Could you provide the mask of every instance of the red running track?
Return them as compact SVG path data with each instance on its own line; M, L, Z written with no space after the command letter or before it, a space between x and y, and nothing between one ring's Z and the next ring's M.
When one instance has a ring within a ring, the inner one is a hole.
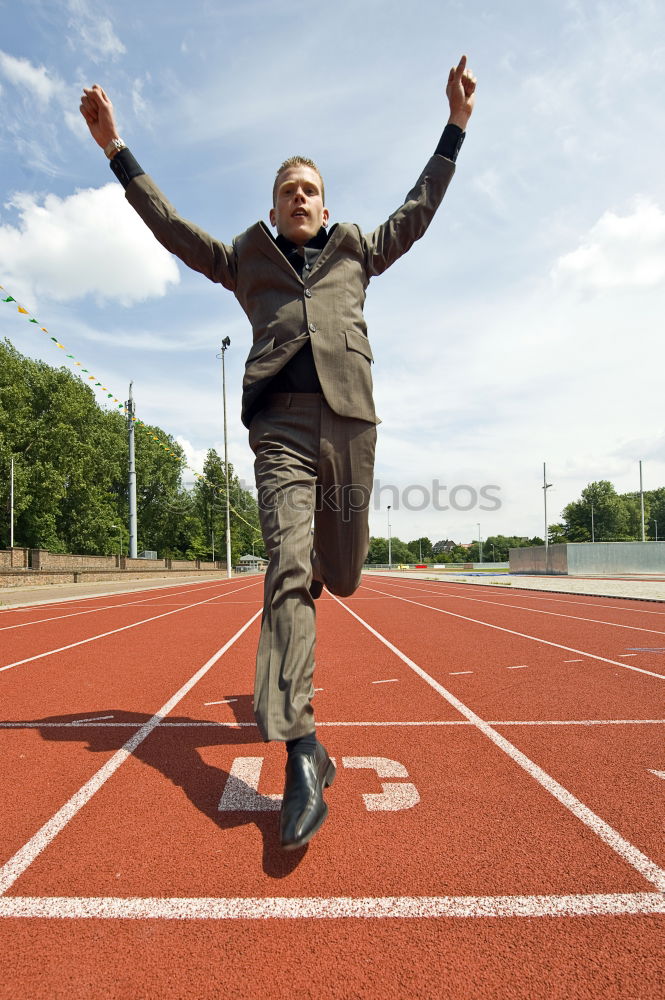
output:
M250 707L261 604L261 579L245 578L0 612L1 792L0 901L4 997L362 998L447 997L662 997L665 896L665 605L592 597L497 592L486 588L367 576L355 597L338 601L325 592L320 601L315 703L320 736L338 763L338 780L326 794L331 816L306 850L287 855L279 850L276 826L285 757L281 745L260 743Z

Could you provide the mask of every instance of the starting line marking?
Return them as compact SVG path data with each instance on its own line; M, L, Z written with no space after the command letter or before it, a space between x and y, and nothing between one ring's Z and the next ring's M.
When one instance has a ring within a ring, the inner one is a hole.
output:
M529 896L373 897L291 898L287 897L235 898L5 897L0 900L0 917L15 918L19 917L61 919L207 919L211 920L256 919L422 918L537 917L562 917L665 914L665 893L647 893Z
M494 726L556 726L639 725L665 725L665 719L587 719L583 720L487 720L487 724ZM102 722L88 720L65 722L13 721L0 721L0 729L34 730L56 728L128 728L137 730L144 724L140 722ZM317 721L317 727L419 727L474 726L473 722L461 718L461 720L375 721ZM160 729L171 728L204 728L211 727L234 728L258 728L255 722L225 722L213 720L178 722L165 719L159 725Z
M389 683L398 682L399 680L398 678L395 678L391 679L377 680L370 683L374 684L378 684Z

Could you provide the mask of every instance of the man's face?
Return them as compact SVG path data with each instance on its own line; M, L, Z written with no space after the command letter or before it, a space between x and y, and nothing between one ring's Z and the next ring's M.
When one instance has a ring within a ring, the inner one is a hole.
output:
M316 171L306 165L297 165L286 170L280 175L277 189L275 206L270 212L270 221L279 233L297 245L303 245L316 235L321 227L327 225L329 214L323 203L321 179Z

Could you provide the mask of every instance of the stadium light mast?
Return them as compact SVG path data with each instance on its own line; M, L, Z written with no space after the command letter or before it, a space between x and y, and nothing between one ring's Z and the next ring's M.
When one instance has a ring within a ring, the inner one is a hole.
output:
M137 557L137 509L136 486L134 415L134 405L132 393L133 382L129 383L129 397L126 403L126 411L128 427L128 489L129 511L129 555L132 559Z
M12 455L10 466L10 549L13 549L14 545L14 459Z
M231 559L230 509L229 482L228 450L227 431L227 414L226 393L225 370L225 353L231 342L229 337L225 337L222 342L221 347L222 373L223 403L224 435L224 452L225 474L226 496L226 550L227 578L231 578L232 574Z
M391 539L391 522L390 517L391 505L387 505L388 529L388 549L389 571L392 569L392 562Z
M545 531L544 533L545 555L545 568L547 571L548 539L548 530L547 507L547 490L552 487L553 484L547 482L546 469L546 464L544 461L543 466L543 487L544 499L544 527Z
M640 495L641 523L641 539L643 543L645 540L645 522L644 499L643 489L642 468L642 460L639 460Z

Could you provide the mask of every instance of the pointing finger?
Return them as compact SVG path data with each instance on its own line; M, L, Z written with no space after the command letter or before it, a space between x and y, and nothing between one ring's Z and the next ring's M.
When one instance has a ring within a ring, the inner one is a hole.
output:
M455 72L455 76L458 81L460 80L464 71L466 67L467 59L466 55L462 55L462 56L458 65Z

